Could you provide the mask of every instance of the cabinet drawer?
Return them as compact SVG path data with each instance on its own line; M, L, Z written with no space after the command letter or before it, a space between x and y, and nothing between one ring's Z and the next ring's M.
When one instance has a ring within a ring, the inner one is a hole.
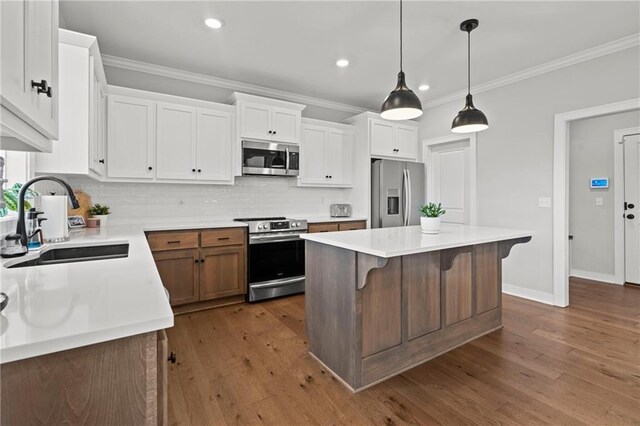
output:
M152 233L148 234L148 242L152 251L159 251L194 248L198 248L198 232L162 232L160 233Z
M341 222L339 225L339 231L345 231L362 229L366 229L366 221L355 221L351 222Z
M245 236L245 230L242 228L224 228L226 229L221 229L205 231L202 232L202 247L209 247L233 245L238 245L245 244L246 239Z
M308 233L327 232L334 232L339 230L339 224L337 223L315 223L313 224L309 224L308 227Z

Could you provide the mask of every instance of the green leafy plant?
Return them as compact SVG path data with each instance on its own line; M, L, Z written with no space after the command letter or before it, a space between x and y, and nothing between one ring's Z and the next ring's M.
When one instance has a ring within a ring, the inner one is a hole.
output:
M445 214L446 210L442 209L441 203L436 204L434 203L428 203L421 206L420 211L423 216L432 218L436 218Z
M21 187L24 185L20 183L15 183L12 187L7 189L3 190L3 196L7 209L13 211L17 211L18 207L18 197ZM37 192L30 189L28 189L26 194L25 201L24 205L25 211L30 209L32 206L30 202L26 198L35 198L38 194Z
M94 216L102 215L106 215L110 214L110 209L107 205L95 204L88 209L88 213Z

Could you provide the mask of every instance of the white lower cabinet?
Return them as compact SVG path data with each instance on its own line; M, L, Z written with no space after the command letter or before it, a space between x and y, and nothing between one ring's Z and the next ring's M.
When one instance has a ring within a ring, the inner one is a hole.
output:
M346 129L340 129L329 126L304 123L302 127L301 160L301 167L299 179L299 186L319 186L348 187L352 185L352 165L354 145L354 132Z
M150 180L154 178L154 167L156 102L148 100L117 95L109 95L108 106L108 137L107 150L108 154L107 169L109 178L122 178L145 179Z

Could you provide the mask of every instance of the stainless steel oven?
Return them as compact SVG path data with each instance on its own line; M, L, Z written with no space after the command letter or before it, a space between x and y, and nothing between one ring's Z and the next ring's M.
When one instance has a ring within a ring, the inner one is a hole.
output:
M275 143L259 141L242 140L242 175L264 175L287 176L297 176L299 173L299 147L293 144Z
M283 217L272 217L268 218L247 218L235 220L247 223L249 227L248 274L249 289L247 298L250 302L304 292L305 272L305 245L299 234L307 233L307 224L305 220L287 219Z

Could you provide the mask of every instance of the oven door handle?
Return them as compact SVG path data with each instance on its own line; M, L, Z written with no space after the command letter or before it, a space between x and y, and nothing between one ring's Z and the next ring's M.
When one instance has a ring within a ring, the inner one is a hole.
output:
M259 284L250 284L250 287L254 289L263 288L267 288L278 287L284 285L292 284L306 280L304 276L302 277L297 277L295 278L278 280Z
M289 166L289 148L285 148L285 174L288 174Z
M271 236L249 237L249 244L259 244L264 243L279 242L292 241L301 240L300 234L295 234L290 236L276 235Z

